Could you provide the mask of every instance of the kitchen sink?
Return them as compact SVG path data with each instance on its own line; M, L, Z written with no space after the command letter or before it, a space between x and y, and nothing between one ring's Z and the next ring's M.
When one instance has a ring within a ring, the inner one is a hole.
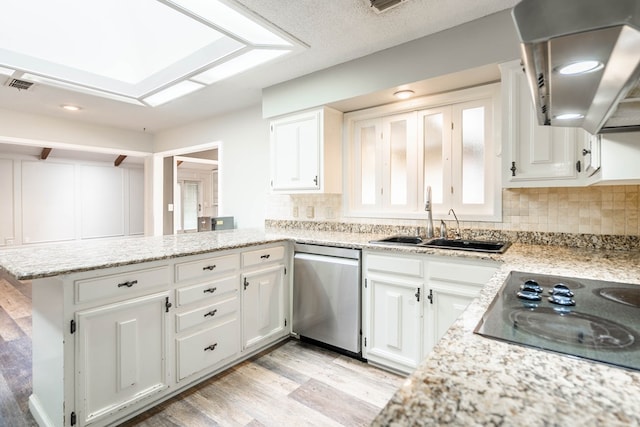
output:
M418 236L412 236L397 235L389 237L383 239L371 241L371 243L391 244L412 245L418 245L424 243L423 239Z
M449 249L460 250L497 253L504 253L510 245L510 242L496 241L473 240L455 239L435 239L425 242L420 246Z
M396 245L403 245L446 249L496 253L504 253L510 245L510 242L477 240L453 239L446 239L438 238L429 240L425 240L418 236L395 235L385 238L371 241L370 243Z

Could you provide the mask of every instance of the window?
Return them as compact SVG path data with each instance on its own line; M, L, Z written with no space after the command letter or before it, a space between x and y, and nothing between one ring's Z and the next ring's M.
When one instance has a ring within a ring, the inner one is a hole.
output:
M347 152L351 173L347 181L347 216L409 218L424 218L424 201L427 186L431 187L434 213L444 218L450 208L454 208L459 217L469 220L499 220L501 215L499 177L497 156L496 119L494 113L498 106L498 84L476 88L407 102L344 115L349 137ZM409 104L415 111L398 113Z

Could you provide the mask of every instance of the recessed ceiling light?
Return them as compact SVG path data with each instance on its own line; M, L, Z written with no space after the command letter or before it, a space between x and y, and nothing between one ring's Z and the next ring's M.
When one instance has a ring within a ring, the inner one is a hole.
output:
M414 95L415 93L414 91L410 90L402 90L398 91L393 94L396 98L401 99L407 99Z
M81 110L82 108L78 106L74 105L63 105L60 107L67 111L71 111L73 112Z
M566 114L562 114L555 116L554 115L554 119L559 120L571 120L584 118L584 115L579 113L564 113Z
M586 60L584 61L580 61L565 65L557 68L559 73L565 75L573 75L586 73L598 70L604 65L599 61L593 60Z

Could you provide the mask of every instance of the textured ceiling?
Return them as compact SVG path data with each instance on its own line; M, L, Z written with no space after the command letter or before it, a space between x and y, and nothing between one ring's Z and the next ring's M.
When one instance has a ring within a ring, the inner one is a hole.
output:
M88 122L154 133L162 130L242 108L260 101L263 88L419 38L514 6L518 0L409 0L381 14L370 8L367 0L238 0L238 2L279 27L308 46L307 50L299 54L281 59L156 108L141 107L40 85L28 91L20 91L0 85L0 108L64 118L72 118ZM84 106L82 111L72 115L58 108L66 102ZM19 12L3 10L3 14Z

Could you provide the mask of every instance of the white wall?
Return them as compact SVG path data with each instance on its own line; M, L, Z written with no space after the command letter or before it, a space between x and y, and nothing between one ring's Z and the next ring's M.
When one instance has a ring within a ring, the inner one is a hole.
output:
M73 160L49 157L45 162L34 157L0 152L0 246L8 245L136 235L144 232L144 195L143 169L136 165L115 167L110 163Z
M264 228L266 199L269 192L270 165L269 136L269 121L263 119L260 104L249 108L158 133L154 139L155 152L167 151L219 141L221 145L219 152L219 201L220 207L219 216L234 216L238 228Z

